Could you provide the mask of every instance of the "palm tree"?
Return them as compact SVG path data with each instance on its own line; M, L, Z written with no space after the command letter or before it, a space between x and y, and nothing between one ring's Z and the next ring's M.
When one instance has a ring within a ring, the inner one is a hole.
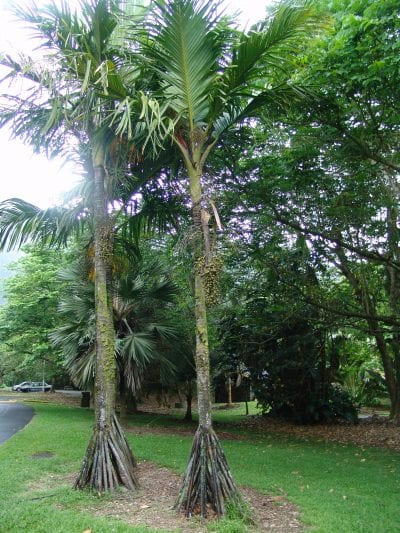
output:
M119 138L116 134L120 121L129 129L132 108L120 104L129 97L135 102L133 79L140 79L126 62L122 68L116 49L120 44L127 25L118 25L119 10L117 1L90 0L81 4L81 14L73 13L64 1L59 9L54 3L41 10L35 6L30 9L16 10L18 17L31 25L40 37L47 54L43 63L27 58L16 60L7 56L1 58L0 64L9 68L8 78L15 80L22 78L28 83L27 92L20 96L10 95L3 99L0 111L0 126L9 125L14 135L33 145L36 150L44 150L48 153L73 153L77 145L85 162L90 194L86 196L86 208L90 215L94 245L96 340L96 422L75 487L89 486L97 491L112 489L121 484L132 490L137 486L134 470L135 461L115 415L116 365L114 355L114 336L111 288L114 224L108 208L109 192L112 187L114 147ZM38 229L44 235L47 229L40 226L39 213L32 213L31 225L27 228L21 218L19 227L11 231L11 238L18 244L22 229ZM47 228L56 241L61 235L56 221ZM9 207L8 215L15 215L15 201ZM130 94L127 89L126 79L130 79Z
M176 345L176 328L170 320L165 321L160 310L173 302L177 289L170 279L164 266L157 260L145 262L141 261L133 263L131 258L127 258L122 267L114 262L114 269L120 270L114 277L112 286L114 327L115 331L115 357L117 363L121 413L124 409L124 394L128 389L135 397L141 389L145 371L148 366L156 364L167 375L173 372L173 366L164 355L170 347L171 342ZM60 272L60 278L69 285L68 292L59 303L59 312L63 323L49 336L54 344L62 350L65 358L65 366L69 373L74 384L83 388L93 385L93 377L96 373L96 349L95 306L93 285L90 279L92 270L81 260Z
M215 206L211 206L203 193L204 169L209 156L225 135L242 123L256 118L261 111L266 113L269 108L283 108L302 94L301 90L288 82L294 57L304 39L315 25L310 4L297 7L290 3L279 5L273 16L253 28L248 34L232 29L227 20L218 15L219 2L208 0L155 0L145 23L146 40L140 49L140 53L158 80L152 92L144 95L142 116L147 128L147 141L156 152L165 149L168 138L177 147L187 175L193 227L192 243L195 285L196 359L199 424L176 506L188 516L198 512L205 517L210 506L219 517L224 513L226 499L238 503L240 499L223 452L212 426L211 409L211 395L206 300L213 301L213 287L221 265L211 243L209 223L212 212L217 219Z

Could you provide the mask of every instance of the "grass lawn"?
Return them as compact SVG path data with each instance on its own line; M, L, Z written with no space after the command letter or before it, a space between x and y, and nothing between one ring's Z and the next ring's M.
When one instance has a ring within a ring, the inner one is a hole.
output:
M303 523L314 532L338 533L357 532L400 532L399 512L400 482L399 476L400 454L386 450L310 441L281 436L246 432L247 440L224 440L223 445L237 483L250 486L267 493L284 494L301 510ZM90 528L94 533L107 532L152 532L147 528L132 527L119 521L106 518L94 517L82 510L90 507L94 500L98 501L98 495L72 490L68 480L64 485L59 481L62 476L78 470L90 435L93 415L90 411L77 408L33 403L37 414L27 427L0 446L0 531L5 533L14 531L79 533ZM138 459L147 459L180 472L185 468L192 438L176 434L148 434L136 435L128 432L127 437ZM131 425L182 427L182 423L174 421L171 417L140 415L132 419ZM237 526L225 522L219 526L214 524L209 529L214 532L239 533ZM216 418L225 423L240 419L240 414L231 411L216 412ZM32 456L45 452L53 456L38 459ZM39 488L43 479L49 484L45 492ZM51 484L52 476L58 481Z

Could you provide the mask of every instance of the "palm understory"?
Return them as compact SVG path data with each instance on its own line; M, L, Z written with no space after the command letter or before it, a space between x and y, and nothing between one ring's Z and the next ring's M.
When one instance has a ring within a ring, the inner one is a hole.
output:
M297 7L290 3L279 6L272 17L260 24L247 34L237 31L218 15L218 2L207 0L156 0L144 26L145 40L139 52L156 78L150 91L143 100L143 114L147 129L147 141L156 153L165 149L167 140L173 143L177 149L187 174L187 195L190 201L193 229L191 243L194 271L194 290L196 333L196 347L195 351L199 421L187 467L175 508L189 516L195 514L208 515L211 511L219 516L225 513L227 500L241 506L241 500L219 441L212 427L210 371L207 318L207 302L215 301L213 289L220 264L210 234L210 221L215 214L215 208L206 198L203 191L204 168L210 154L224 136L244 122L257 119L261 111L266 113L268 109L283 108L303 94L301 90L288 82L297 50L315 24L309 4Z
M114 277L112 289L113 299L113 312L115 335L115 347L114 352L118 370L118 380L120 393L128 389L135 395L140 391L146 368L150 365L157 364L166 374L173 371L172 365L164 358L165 346L169 348L171 340L176 340L176 329L170 321L163 320L162 308L172 303L176 292L176 287L170 280L164 268L158 260L147 264L132 261L124 263L124 271ZM60 272L60 278L68 284L68 292L61 301L58 309L64 324L51 334L51 339L55 345L61 349L65 358L65 366L74 384L82 388L92 386L96 370L95 327L95 308L93 284L87 276L86 268L80 268L79 263Z

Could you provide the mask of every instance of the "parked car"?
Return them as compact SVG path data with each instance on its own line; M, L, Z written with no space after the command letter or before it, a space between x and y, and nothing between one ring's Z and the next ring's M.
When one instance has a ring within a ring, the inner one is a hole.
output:
M42 392L42 391L46 392L50 391L52 387L48 384L45 382L34 382L26 381L19 384L13 386L12 389L13 391L22 392Z

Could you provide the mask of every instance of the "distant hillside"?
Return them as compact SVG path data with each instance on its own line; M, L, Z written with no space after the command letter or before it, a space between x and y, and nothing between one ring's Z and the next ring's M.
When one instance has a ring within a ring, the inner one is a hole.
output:
M23 254L20 252L0 252L0 305L4 303L4 295L2 286L4 279L13 275L13 272L9 270L8 266L15 261L17 261Z

